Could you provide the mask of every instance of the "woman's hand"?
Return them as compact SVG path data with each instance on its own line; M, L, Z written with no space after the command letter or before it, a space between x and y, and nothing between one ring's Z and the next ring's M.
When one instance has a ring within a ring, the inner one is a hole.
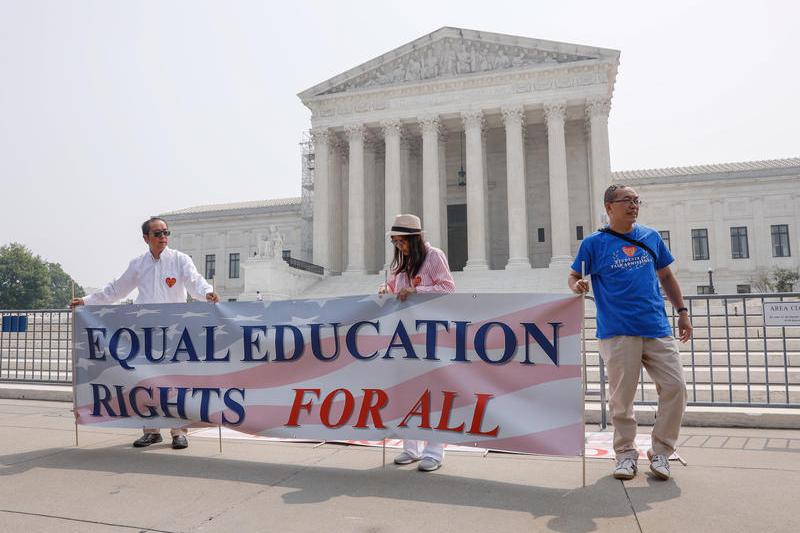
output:
M405 287L398 292L397 297L401 302L405 301L407 297L411 294L416 293L416 288L412 287Z

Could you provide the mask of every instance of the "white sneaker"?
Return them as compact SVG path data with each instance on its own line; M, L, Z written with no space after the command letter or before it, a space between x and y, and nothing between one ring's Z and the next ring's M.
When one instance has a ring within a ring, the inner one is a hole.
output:
M439 461L430 457L423 457L418 466L418 470L425 472L431 472L439 469L443 464Z
M415 457L405 451L404 451L397 455L394 459L394 463L398 465L407 465L420 460L420 457Z
M652 450L648 450L647 455L651 462L650 467L651 472L657 477L663 480L668 480L670 477L670 471L669 460L667 456L662 454L654 454Z
M617 462L613 471L613 477L622 480L629 480L634 478L638 470L638 468L635 460L631 458L624 458Z

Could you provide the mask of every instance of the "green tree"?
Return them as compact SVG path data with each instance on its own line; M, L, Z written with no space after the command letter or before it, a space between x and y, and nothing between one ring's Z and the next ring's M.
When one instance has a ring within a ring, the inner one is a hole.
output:
M776 267L772 273L773 287L776 292L791 292L795 283L800 279L800 273L795 270Z
M26 246L18 243L11 244L0 247L0 309L22 309L63 308L67 306L72 296L73 279L64 271L58 263L48 263L38 256L34 256ZM75 287L75 296L84 296L84 291L77 283Z
M39 256L35 256L24 245L17 243L13 243L0 247L0 309L31 309L47 307L50 301L50 275L46 266Z
M50 276L50 287L51 299L48 307L54 309L67 307L73 295L73 282L76 297L81 297L85 295L85 290L72 279L62 268L60 264L47 262L47 266Z

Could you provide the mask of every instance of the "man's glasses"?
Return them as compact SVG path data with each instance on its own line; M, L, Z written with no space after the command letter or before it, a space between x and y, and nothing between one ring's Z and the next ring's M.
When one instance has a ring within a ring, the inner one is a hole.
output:
M636 197L634 198L630 198L626 197L621 199L613 200L608 203L628 203L632 205L638 206L642 206L643 202L640 198Z
M171 232L168 230L157 230L159 231L155 231L151 232L154 237L159 238L163 236L170 236Z

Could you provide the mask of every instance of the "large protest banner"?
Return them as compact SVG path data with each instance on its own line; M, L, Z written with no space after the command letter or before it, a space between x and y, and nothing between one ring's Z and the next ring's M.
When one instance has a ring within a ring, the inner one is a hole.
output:
M336 440L418 439L512 451L571 456L582 455L584 440L580 339L583 301L578 297L552 294L456 294L448 295L415 295L402 304L390 296L359 296L314 300L109 306L86 306L75 310L75 411L78 424L118 427L191 427L219 425L262 436Z

